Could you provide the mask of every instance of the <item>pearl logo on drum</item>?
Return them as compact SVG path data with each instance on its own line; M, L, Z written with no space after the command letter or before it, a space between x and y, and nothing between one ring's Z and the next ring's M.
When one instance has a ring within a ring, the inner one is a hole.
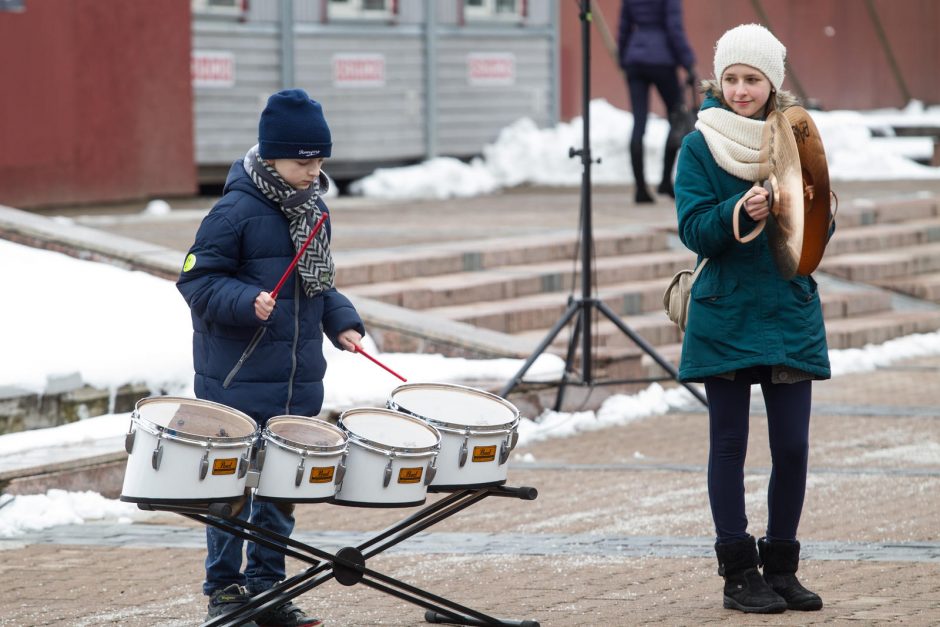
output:
M312 467L310 471L309 478L309 483L329 483L333 481L334 475L334 466L329 466L327 467Z
M238 458L220 458L213 461L212 471L212 475L218 476L219 475L231 475L236 472L238 464Z
M472 462L491 462L496 460L496 446L477 446L473 448Z
M412 484L419 483L423 475L423 467L406 467L399 470L398 481L399 484Z

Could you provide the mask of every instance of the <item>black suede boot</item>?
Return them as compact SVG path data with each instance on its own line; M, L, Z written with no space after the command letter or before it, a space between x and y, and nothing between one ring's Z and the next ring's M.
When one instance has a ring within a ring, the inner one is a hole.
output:
M672 171L679 147L667 141L664 153L663 174L661 182L657 189L657 192L675 198L674 189L672 179Z
M795 574L798 568L800 545L799 541L770 541L765 538L761 538L758 543L759 556L763 567L763 576L766 582L772 587L774 591L786 600L788 609L802 611L813 611L820 610L823 605L821 597L802 586Z
M646 185L644 167L644 160L643 147L642 143L638 144L630 143L631 162L635 180L635 202L638 204L653 203L655 202Z
M715 548L719 564L719 574L725 578L723 604L725 608L737 610L748 613L779 613L787 610L787 602L770 587L758 571L758 554L753 536L744 540L722 544L716 543Z

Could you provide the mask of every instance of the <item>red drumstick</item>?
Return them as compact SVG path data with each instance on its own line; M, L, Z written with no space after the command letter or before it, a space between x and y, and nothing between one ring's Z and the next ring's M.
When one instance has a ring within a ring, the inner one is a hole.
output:
M297 252L292 261L275 287L270 294L272 299L276 299L278 293L287 279L289 275L296 265L304 252L318 232L327 218L329 217L328 213L324 211L299 251Z
M403 377L370 355L364 350L360 347L356 346L354 351L361 354L402 381L407 383L407 380Z

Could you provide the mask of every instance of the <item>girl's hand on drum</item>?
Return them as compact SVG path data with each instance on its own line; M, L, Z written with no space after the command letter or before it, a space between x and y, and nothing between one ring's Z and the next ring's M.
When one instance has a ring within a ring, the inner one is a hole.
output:
M270 316L274 308L276 302L266 290L259 293L254 302L254 308L256 316L263 321L267 320Z
M362 335L354 329L347 329L339 334L338 339L339 344L346 350L352 352L357 352L357 348L361 348L361 344Z
M747 192L748 196L744 204L744 208L750 218L756 222L758 222L768 217L770 212L768 200L768 190L761 186L755 185Z

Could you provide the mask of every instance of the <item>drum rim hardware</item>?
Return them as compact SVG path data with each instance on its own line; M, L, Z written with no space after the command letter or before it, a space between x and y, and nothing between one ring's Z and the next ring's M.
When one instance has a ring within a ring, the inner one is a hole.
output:
M131 416L131 429L126 437L125 448L132 448L134 438L132 434L133 426L135 422L145 431L159 438L164 438L188 444L204 445L210 440L216 448L239 447L252 443L257 434L257 423L247 414L221 404L203 400L169 396L145 397L137 402ZM201 406L215 409L247 421L254 426L252 432L244 436L206 436L178 430L160 425L144 417L140 410L146 405L154 402L169 403L178 403L182 405Z
M305 419L315 423L317 427L325 427L331 430L335 430L342 438L340 444L330 445L317 445L297 442L270 430L271 422L278 418L287 418L287 416L278 416L268 420L262 432L262 439L273 443L286 450L303 455L332 455L346 451L348 446L348 437L345 432L325 421L311 418Z
M505 399L494 394L474 388L457 384L435 383L410 383L398 386L390 394L386 404L389 409L426 421L439 430L458 434L481 435L497 435L514 431L521 419L521 413L514 405ZM492 425L469 425L424 415L403 406L394 399L397 393L418 390L438 390L457 391L486 399L497 403L510 411L513 417L509 422Z
M430 453L437 453L440 449L441 437L436 427L414 416L389 409L375 408L354 408L343 413L338 420L339 427L345 431L351 444L354 443L368 450L387 456L391 453L398 456L424 456ZM413 446L405 447L386 444L372 440L355 432L348 427L344 418L362 414L372 414L375 413L382 413L395 416L401 419L405 419L421 426L429 429L436 439L433 445L422 447Z

